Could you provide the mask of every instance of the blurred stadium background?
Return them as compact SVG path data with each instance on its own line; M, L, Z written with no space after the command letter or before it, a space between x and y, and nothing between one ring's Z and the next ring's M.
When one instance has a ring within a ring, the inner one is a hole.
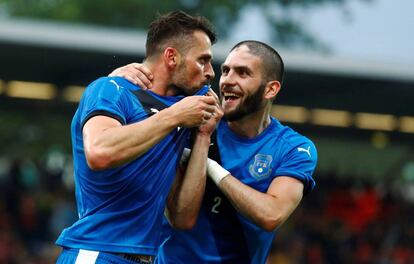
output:
M332 43L324 43L297 18L297 11L314 16L317 9L329 5L332 10L346 10L350 0L288 1L220 1L185 0L161 3L146 1L110 1L104 4L99 1L45 1L1 0L0 6L0 263L53 263L59 251L54 242L61 230L72 223L76 217L74 199L70 136L70 122L85 85L100 76L105 76L116 67L135 61L141 61L144 53L145 29L157 10L161 12L180 8L193 14L198 13L208 16L218 28L221 38L214 48L216 73L229 50L239 38L255 38L257 32L242 32L243 25L254 26L256 20L267 19L266 39L284 56L287 72L283 89L274 107L274 116L315 141L319 151L319 162L315 177L317 184L315 191L305 198L300 207L278 233L268 262L272 264L315 263L414 263L414 110L414 63L407 63L414 54L407 54L404 63L380 57L350 56L338 53ZM383 1L377 0L367 1L373 9ZM358 46L358 39L349 39L354 45ZM401 28L410 28L410 24L401 24ZM232 33L231 26L238 30L239 34ZM398 44L390 49L398 49Z

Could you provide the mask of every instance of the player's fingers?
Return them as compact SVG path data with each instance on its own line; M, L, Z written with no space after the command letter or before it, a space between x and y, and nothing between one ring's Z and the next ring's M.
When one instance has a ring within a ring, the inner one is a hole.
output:
M217 102L216 101L213 96L209 95L205 96L202 96L201 99L204 103L211 105L213 105Z
M207 91L207 95L212 96L213 96L213 98L217 101L215 102L219 102L219 98L217 94L210 88L208 92Z
M145 90L151 88L152 84L151 83L142 73L129 65L128 65L114 71L112 75L115 76L119 76L124 77L124 78Z
M208 120L204 119L203 119L200 125L204 125L208 123Z
M201 121L201 125L204 125L205 124L211 119L212 115L211 113L205 112L204 111L203 117Z
M222 118L224 114L223 109L222 110L221 106L217 106L216 109L215 114L214 114L217 119L218 120Z
M143 72L139 71L135 71L135 75L134 78L136 79L137 83L140 83L142 88L149 89L153 88L152 87L152 83L151 82Z
M218 101L215 105L218 110L222 112L222 107L220 103Z
M204 109L204 111L209 113L212 114L215 112L216 112L216 106L214 105L206 105Z
M107 76L112 77L120 76L119 69L120 68L116 69L113 71Z
M148 90L149 88L144 84L146 83L142 82L138 77L137 79L134 75L133 79L134 77L134 83L138 86L144 90Z
M124 66L116 69L107 76L112 77L122 77L135 84L136 84L136 81L133 73L131 73L131 71L129 67L128 66Z
M204 119L207 120L211 119L213 117L214 113L215 112L211 112L205 111L204 114Z
M122 77L135 84L137 84L136 79L134 75L127 72L123 71L120 69L121 70L117 70L112 73L111 73L110 77Z
M152 80L153 79L153 75L151 71L143 64L137 63L131 63L130 65L135 69L142 73L148 80Z

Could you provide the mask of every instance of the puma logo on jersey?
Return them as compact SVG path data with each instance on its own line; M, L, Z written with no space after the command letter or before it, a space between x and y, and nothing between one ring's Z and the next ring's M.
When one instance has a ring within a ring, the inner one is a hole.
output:
M120 89L120 88L124 88L122 86L118 85L116 81L114 80L110 80L110 83L114 84L116 87L118 92Z
M309 156L310 158L311 156L310 151L310 147L309 145L307 149L300 147L297 148L298 152L306 152Z
M159 111L159 110L154 108L150 108L150 111L153 113L158 113Z

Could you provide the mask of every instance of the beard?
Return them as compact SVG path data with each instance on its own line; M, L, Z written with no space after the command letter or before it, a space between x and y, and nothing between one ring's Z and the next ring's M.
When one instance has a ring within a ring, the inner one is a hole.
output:
M176 72L173 78L172 82L169 86L169 88L175 90L176 95L180 95L189 96L193 95L205 84L203 84L198 87L193 87L190 83L189 85L188 76L188 72L187 67L185 63L181 63L178 67Z
M237 121L252 113L256 112L262 108L263 100L263 94L266 86L267 85L262 83L254 94L252 94L245 98L243 102L242 100L239 105L233 111L224 114L224 118L228 121ZM224 97L221 99L224 100Z
M182 95L187 96L192 94L189 94L189 90L186 86L185 82L186 70L186 65L184 64L180 64L173 78L172 82L169 86L170 89L174 90L176 95Z

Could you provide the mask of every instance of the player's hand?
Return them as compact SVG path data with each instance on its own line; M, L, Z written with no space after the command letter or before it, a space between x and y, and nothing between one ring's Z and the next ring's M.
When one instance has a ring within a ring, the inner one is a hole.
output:
M216 111L216 101L213 96L209 95L210 96L188 96L171 106L170 109L174 114L178 120L179 126L186 127L197 127L201 125L206 124L213 116Z
M219 99L215 92L214 92L211 88L207 94L207 96L212 96L215 100L215 109L213 114L211 118L205 120L205 121L198 129L198 133L209 136L212 134L221 118L223 117L223 111L219 103Z
M123 77L129 81L139 86L144 90L153 88L152 87L152 85L153 75L149 69L143 64L137 63L132 63L116 69L107 76L112 77Z

